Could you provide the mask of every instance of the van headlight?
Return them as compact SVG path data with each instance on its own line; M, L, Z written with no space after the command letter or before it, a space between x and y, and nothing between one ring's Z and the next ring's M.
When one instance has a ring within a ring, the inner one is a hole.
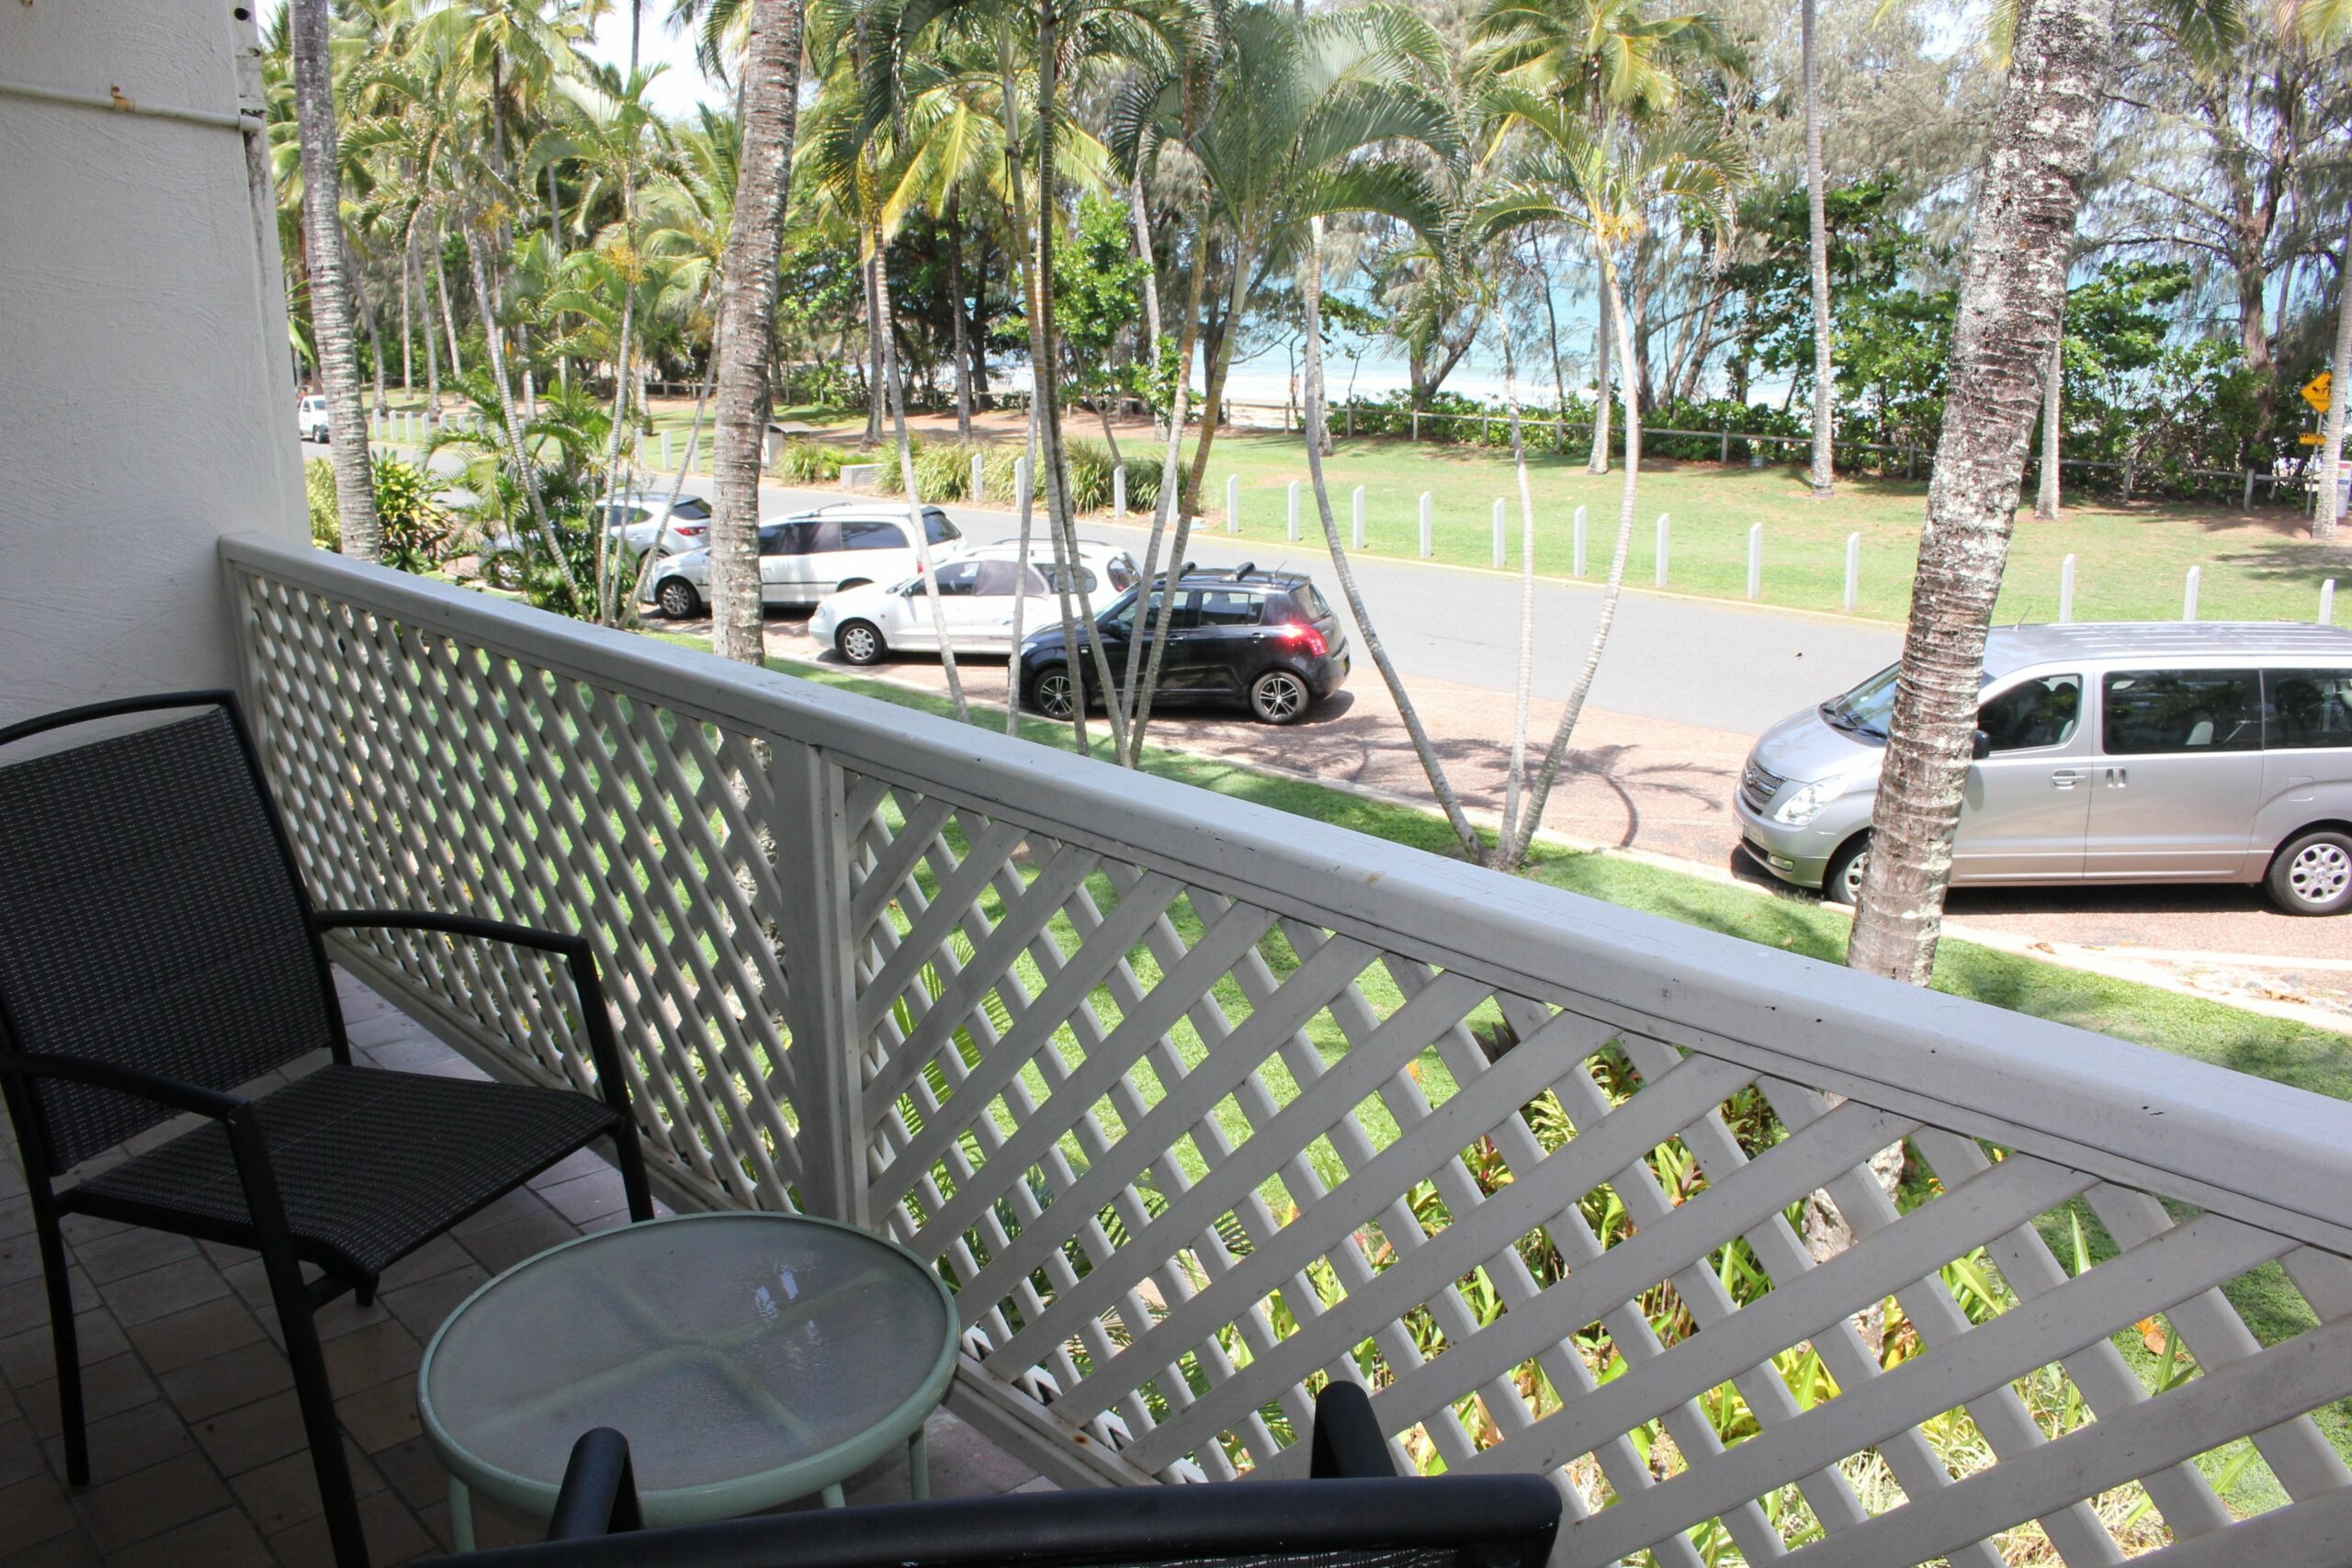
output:
M1772 818L1776 822L1793 827L1803 827L1817 817L1826 805L1846 791L1847 780L1832 777L1804 784L1789 795L1773 809Z

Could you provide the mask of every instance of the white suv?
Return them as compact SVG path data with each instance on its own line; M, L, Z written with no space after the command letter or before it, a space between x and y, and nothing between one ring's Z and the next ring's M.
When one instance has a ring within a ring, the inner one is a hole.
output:
M842 503L761 523L757 535L763 604L774 605L812 605L835 592L875 582L898 582L918 571L920 562L904 505L884 502ZM641 597L673 618L690 618L701 613L709 589L709 553L707 547L665 558L650 572ZM931 554L936 562L962 553L961 531L938 507L924 507L923 513Z
M327 400L323 395L311 394L301 398L298 405L298 434L300 439L323 444L330 440L330 420Z

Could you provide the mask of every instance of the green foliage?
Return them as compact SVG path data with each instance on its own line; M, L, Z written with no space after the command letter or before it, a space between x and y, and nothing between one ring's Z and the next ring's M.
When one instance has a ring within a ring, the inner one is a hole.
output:
M441 428L428 449L456 451L466 462L459 484L473 499L457 513L462 547L479 548L481 577L493 585L518 592L534 606L575 618L596 620L599 536L594 503L603 489L601 466L610 425L609 409L581 383L542 390L538 417L526 422L519 434L532 459L527 470L518 467L508 448L494 389L486 375L476 371L460 381L460 389L474 403L475 423ZM615 536L605 565L621 617L632 615L638 557Z
M449 515L433 500L437 486L426 470L398 458L378 454L372 460L373 486L382 533L382 562L398 570L421 573L439 566L455 531Z
M328 458L313 457L304 462L304 484L312 540L317 547L332 551L340 549L340 521L333 466Z
M771 477L784 483L801 485L831 484L838 479L842 467L853 457L848 449L838 446L806 440L788 440L781 444L779 454L769 470Z

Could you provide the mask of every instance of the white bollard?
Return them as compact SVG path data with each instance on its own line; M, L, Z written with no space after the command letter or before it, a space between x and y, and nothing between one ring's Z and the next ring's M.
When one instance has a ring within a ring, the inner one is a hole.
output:
M1114 466L1113 473L1113 522L1124 525L1127 514L1127 472L1125 464L1121 463Z
M2185 583L2182 621L2193 623L2198 619L2198 604L2201 572L2201 567L2193 566L2187 570Z
M665 429L661 432L660 436L662 471L666 472L671 469L673 460L671 433Z
M1433 554L1431 514L1431 494L1426 491L1421 493L1419 503L1419 554L1421 558L1428 558Z
M1295 543L1300 537L1299 506L1300 502L1300 482L1294 479L1288 483L1286 492L1286 538Z
M2324 626L2333 625L2334 604L2336 579L2331 578L2324 581L2321 586L2317 624Z
M1352 548L1362 551L1365 547L1366 488L1360 485L1354 488L1352 494Z
M1760 522L1751 525L1748 535L1747 552L1747 599L1753 601L1760 598L1760 581L1763 525Z
M1504 498L1497 498L1492 505L1492 534L1491 564L1497 569L1502 569L1507 563L1506 518L1506 505Z
M1573 527L1572 576L1580 579L1587 574L1587 507L1578 504L1574 513Z
M2075 582L2075 556L2070 553L2062 558L2057 622L2064 624L2072 622Z
M1228 478L1227 490L1226 531L1229 534L1238 533L1238 525L1239 485L1238 475L1233 475Z
M1850 533L1846 544L1843 607L1849 614L1856 609L1858 598L1860 536L1859 532Z
M1667 586L1668 581L1669 540L1670 521L1668 513L1661 513L1657 521L1656 531L1656 558L1654 585L1660 588Z
M978 504L983 502L985 494L985 461L982 456L976 453L970 459L969 487L967 500L973 504Z

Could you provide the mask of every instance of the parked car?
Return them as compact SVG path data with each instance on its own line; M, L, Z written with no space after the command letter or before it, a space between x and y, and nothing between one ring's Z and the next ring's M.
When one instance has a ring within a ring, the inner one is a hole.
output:
M912 575L921 566L903 505L853 502L762 523L757 536L764 604L812 604L835 592L874 582L896 582ZM674 619L700 614L708 592L709 560L707 546L664 558L649 573L641 596ZM927 507L922 514L934 563L960 554L962 536L956 525L937 507Z
M654 491L629 491L605 498L609 523L632 550L641 553L657 547L660 553L673 554L702 547L707 544L711 507L703 496L681 492L673 502L667 488Z
M1271 725L1295 723L1344 683L1350 666L1349 646L1335 614L1306 575L1294 572L1261 571L1249 563L1228 571L1188 570L1153 590L1147 604L1139 583L1098 615L1093 625L1115 671L1124 671L1127 649L1136 640L1136 609L1144 604L1147 628L1156 627L1163 594L1176 594L1155 705L1240 705ZM1018 684L1025 706L1052 717L1068 717L1080 696L1096 702L1089 633L1080 631L1078 671L1074 676L1059 624L1050 624L1023 641ZM1138 661L1149 655L1148 628L1135 652Z
M1033 540L1024 571L1017 540L975 547L958 558L935 566L942 616L947 626L949 646L958 654L1011 654L1016 604L1024 629L1058 620L1061 586L1050 543ZM834 648L850 664L872 664L892 651L937 651L939 642L921 573L899 582L851 588L820 602L808 626L811 637ZM1139 575L1132 558L1123 547L1080 539L1070 587L1095 597L1114 594L1135 583Z
M1952 855L1954 885L2212 882L2263 885L2280 909L2312 916L2352 910L2352 631L2312 626L2216 623L2032 626L1993 629L1988 638L1974 750ZM1734 801L1745 852L1779 878L1851 904L1867 863L1870 822L1898 671L1890 667L1846 693L1773 726L1749 753Z
M322 394L310 394L302 397L299 401L297 417L298 434L300 439L321 444L327 443L331 437L330 419L327 400Z

